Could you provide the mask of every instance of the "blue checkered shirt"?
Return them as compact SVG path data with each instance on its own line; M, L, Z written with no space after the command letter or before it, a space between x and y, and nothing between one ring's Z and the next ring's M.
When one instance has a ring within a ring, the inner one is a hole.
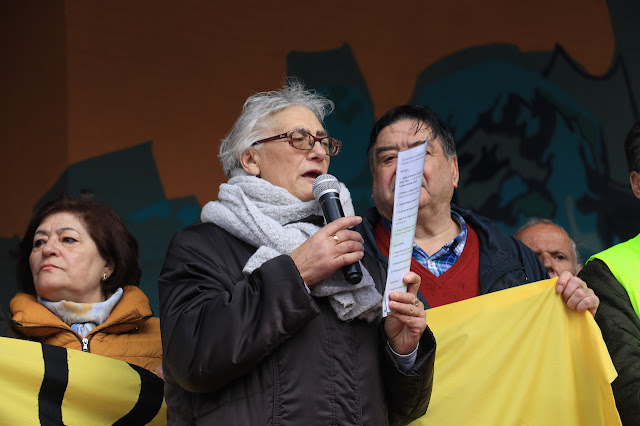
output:
M439 276L445 272L458 260L464 249L467 239L467 226L464 220L458 213L451 211L451 216L453 220L457 222L462 231L452 240L447 243L439 250L430 257L414 242L412 255L420 264L426 268L436 276ZM383 224L391 233L391 223L382 217Z

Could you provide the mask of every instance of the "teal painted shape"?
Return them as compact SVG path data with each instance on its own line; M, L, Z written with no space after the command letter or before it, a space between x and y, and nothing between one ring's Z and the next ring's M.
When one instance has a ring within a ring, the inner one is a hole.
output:
M342 151L338 156L331 159L329 173L333 174L349 188L356 212L361 212L373 205L371 198L371 177L366 160L366 150L369 138L369 131L375 122L372 105L367 86L349 45L346 44L337 49L320 52L291 52L287 57L287 73L304 81L307 87L315 89L335 102L335 111L325 119L325 126L331 135L341 140L343 144Z
M492 218L507 232L512 232L530 215L550 217L574 234L585 255L600 249L626 232L637 232L624 225L632 217L627 213L630 201L611 176L612 163L608 157L609 145L617 143L608 139L600 115L595 114L589 95L590 90L599 91L603 84L609 84L610 99L628 99L632 88L621 79L623 67L603 80L592 79L581 85L582 98L571 88L570 77L583 77L576 66L562 78L549 79L567 57L560 46L551 52L522 53L513 45L502 44L472 47L443 59L424 70L417 80L414 93L407 103L428 104L453 130L457 143L461 174L460 186L453 201ZM325 52L292 53L288 58L288 73L302 79L310 87L321 91L338 103L336 111L325 120L329 133L344 141L349 150L332 160L330 171L349 186L357 213L370 206L371 180L365 156L369 133L374 122L369 94L349 45ZM604 200L622 214L621 221L612 220L612 209L597 201ZM632 103L622 107L621 115L632 115L634 111Z
M95 199L110 205L124 217L147 206L165 198L164 192L152 151L152 142L149 141L132 147L88 159L69 166L52 187L43 197L37 205L41 205L45 200L49 200L64 192L77 196L83 188L91 189L95 195Z

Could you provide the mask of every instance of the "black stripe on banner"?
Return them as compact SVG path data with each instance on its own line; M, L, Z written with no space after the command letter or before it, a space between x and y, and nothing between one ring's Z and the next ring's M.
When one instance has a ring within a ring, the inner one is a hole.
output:
M61 406L68 383L68 371L67 352L65 348L41 344L44 363L44 374L42 383L38 397L39 418L42 425L63 425Z
M162 405L164 397L164 381L154 374L144 368L131 364L128 365L139 374L140 378L141 387L138 401L131 411L117 421L114 425L144 425L150 423L158 413Z

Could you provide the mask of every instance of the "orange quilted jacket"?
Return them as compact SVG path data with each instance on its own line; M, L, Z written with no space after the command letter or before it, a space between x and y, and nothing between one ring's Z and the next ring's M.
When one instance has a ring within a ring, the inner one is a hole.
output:
M84 339L36 300L35 296L24 293L17 294L10 302L11 320L11 330L15 337L36 341L47 344L80 350L128 362L152 371L162 363L162 350L159 318L154 318L147 296L137 287L129 285L123 287L124 292L121 299L116 305L106 322L96 327Z

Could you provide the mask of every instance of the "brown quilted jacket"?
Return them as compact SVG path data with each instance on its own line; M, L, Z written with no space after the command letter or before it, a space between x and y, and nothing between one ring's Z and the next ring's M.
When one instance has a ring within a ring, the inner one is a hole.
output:
M45 307L36 301L35 296L24 293L17 294L10 302L11 320L10 327L14 337L36 341L46 344L84 351L120 360L137 365L153 372L162 363L162 350L159 318L154 318L147 296L137 287L129 285L123 287L123 295L106 322L98 326L84 339Z

